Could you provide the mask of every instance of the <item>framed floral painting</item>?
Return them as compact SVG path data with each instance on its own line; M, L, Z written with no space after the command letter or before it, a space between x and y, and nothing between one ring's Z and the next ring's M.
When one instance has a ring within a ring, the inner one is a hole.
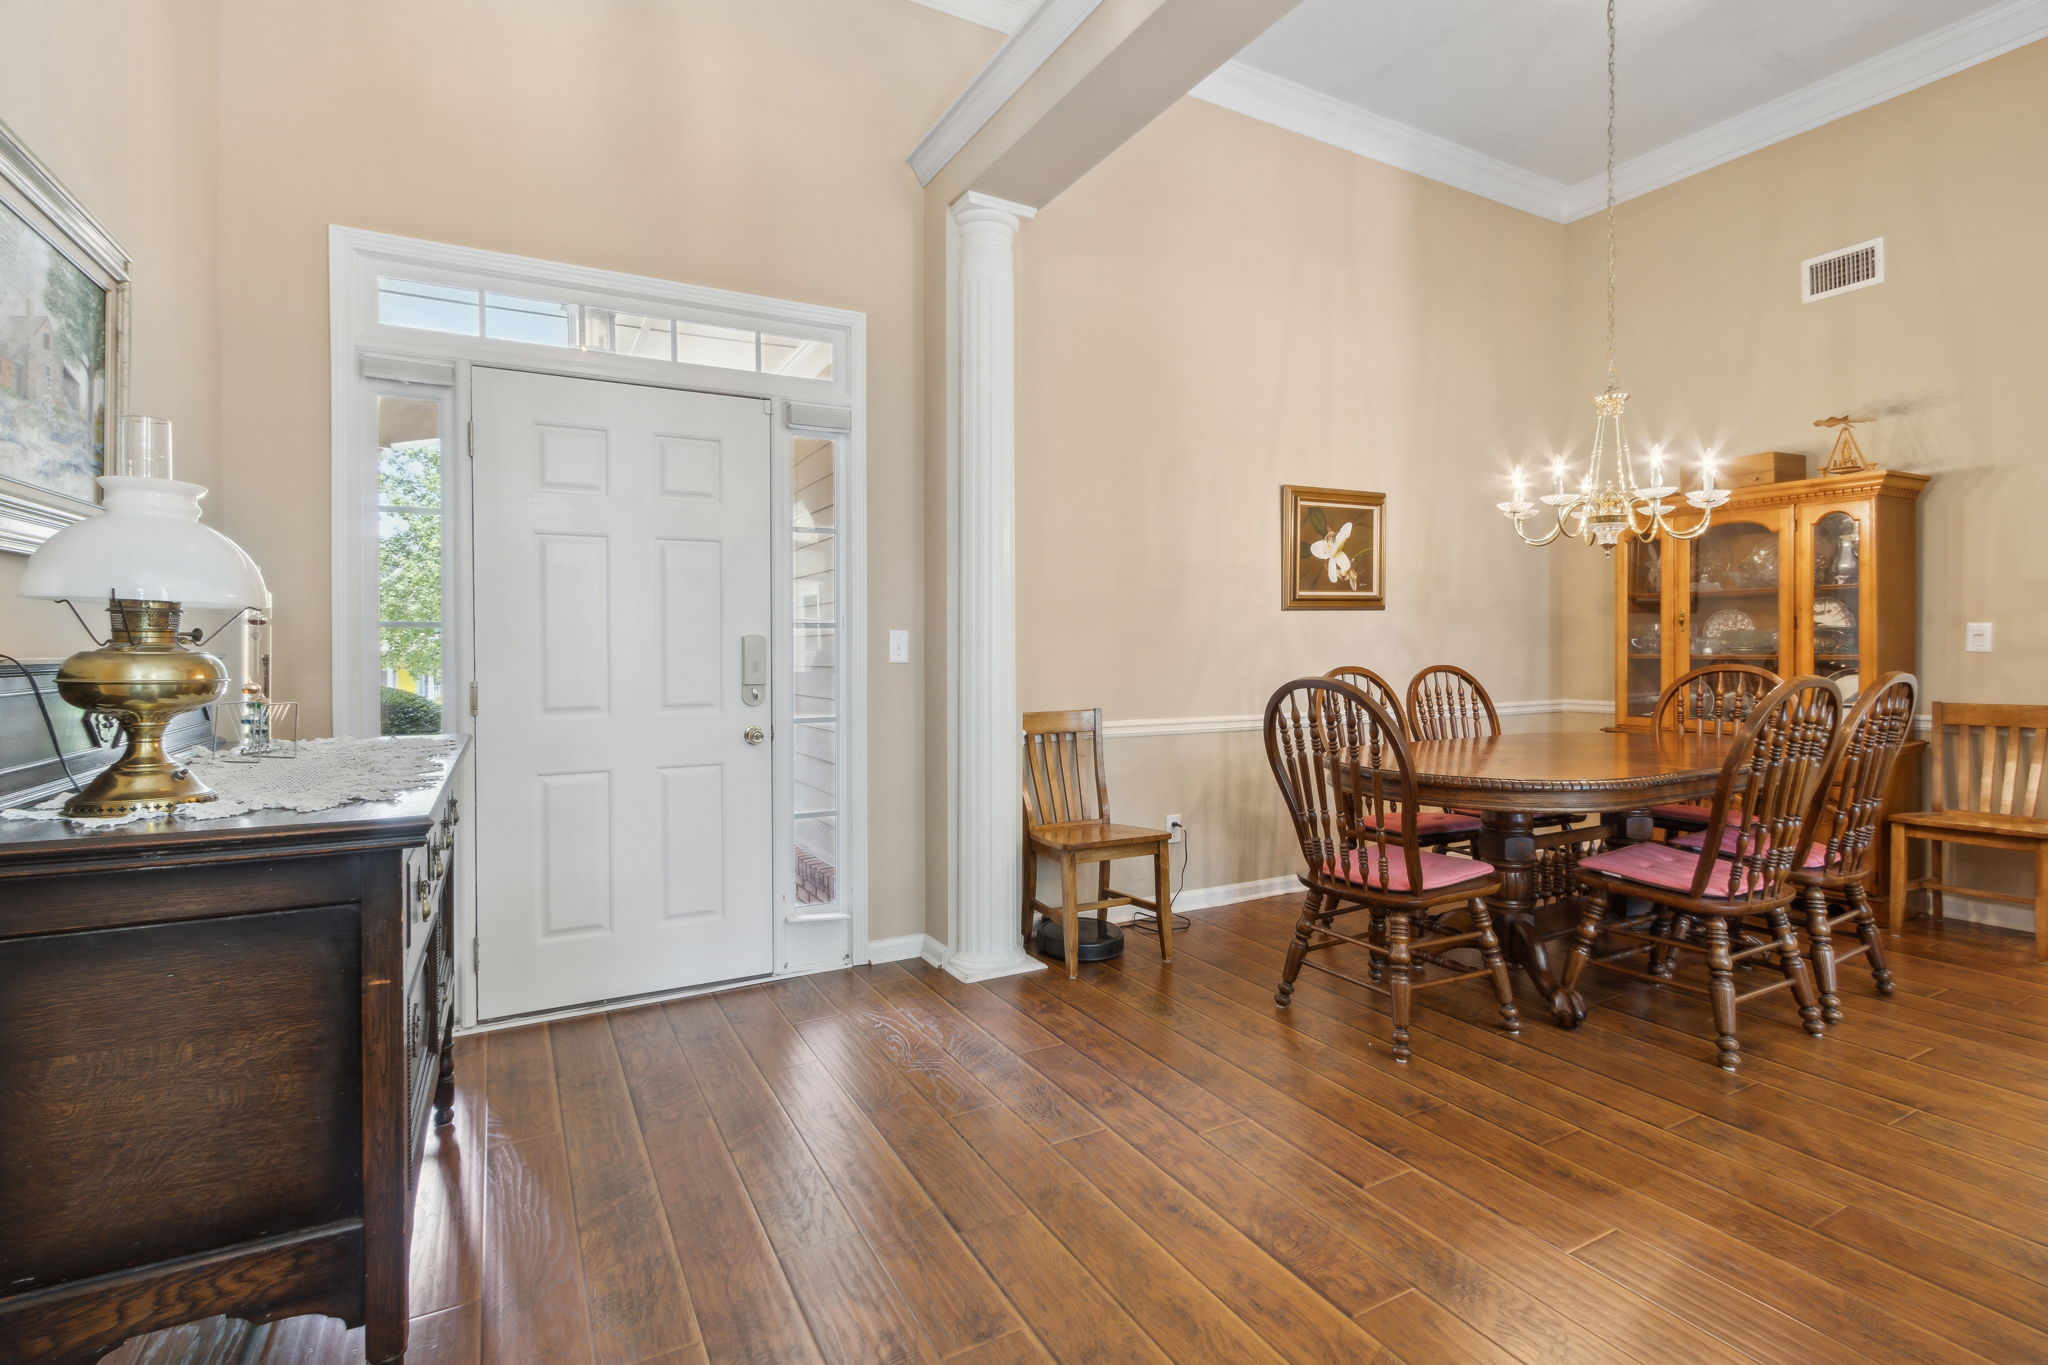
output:
M0 551L29 553L61 527L92 513L100 501L97 479L106 469L108 435L117 429L125 392L128 261L118 244L5 127L0 124Z
M1282 487L1282 609L1384 609L1384 497L1382 493L1287 485Z

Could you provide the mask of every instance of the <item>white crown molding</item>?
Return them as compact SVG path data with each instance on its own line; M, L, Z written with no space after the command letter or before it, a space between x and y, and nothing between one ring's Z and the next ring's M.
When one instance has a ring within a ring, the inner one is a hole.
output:
M987 28L1008 34L1016 32L1034 10L1034 0L912 0L917 4Z
M2048 0L2011 0L1929 33L1847 69L1618 165L1617 200L1628 200L1869 107L2048 36ZM1565 184L1353 105L1272 73L1233 60L1190 92L1206 102L1554 221L1573 222L1605 207L1602 177ZM1031 9L1030 0L914 0L985 27L1011 33Z
M2048 0L2010 0L2003 4L1924 35L1835 74L1628 161L1617 168L1617 198L1626 201L1889 99L2048 36ZM1598 176L1562 190L1563 221L1573 221L1604 209L1604 183Z
M1262 727L1263 717L1259 714L1106 721L1102 727L1106 738L1160 737L1256 731ZM1584 698L1561 698L1502 702L1496 704L1496 711L1503 717L1563 714L1611 714L1614 708L1611 700Z
M1089 16L1102 0L1041 0L921 140L908 159L921 185L928 184Z
M1566 187L1556 181L1408 125L1381 116L1278 75L1233 60L1190 91L1196 98L1388 165L1446 184L1542 217L1561 221Z

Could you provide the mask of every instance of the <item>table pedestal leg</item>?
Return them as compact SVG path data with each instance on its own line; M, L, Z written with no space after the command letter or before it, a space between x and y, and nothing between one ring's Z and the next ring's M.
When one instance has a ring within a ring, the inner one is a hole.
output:
M1650 837L1651 823L1642 812L1605 813L1594 824L1537 834L1532 814L1499 810L1484 814L1478 855L1499 871L1503 889L1491 903L1509 960L1525 969L1538 990L1550 1000L1556 1020L1570 1027L1584 1016L1583 1000L1561 987L1562 970L1576 923L1578 899L1571 879L1579 851L1588 843L1629 842Z
M1537 849L1531 814L1513 811L1485 812L1478 844L1479 858L1493 865L1501 877L1502 889L1490 903L1508 960L1526 970L1540 992L1551 998L1554 1010L1565 1004L1559 984L1561 958L1554 963L1539 925L1536 886Z

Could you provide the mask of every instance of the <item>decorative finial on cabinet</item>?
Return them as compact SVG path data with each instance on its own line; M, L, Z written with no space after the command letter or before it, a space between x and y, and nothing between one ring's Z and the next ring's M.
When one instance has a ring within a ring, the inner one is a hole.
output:
M1844 415L1815 420L1814 426L1837 428L1838 434L1827 461L1821 471L1822 476L1848 475L1869 469L1871 465L1853 434L1853 426L1874 421Z

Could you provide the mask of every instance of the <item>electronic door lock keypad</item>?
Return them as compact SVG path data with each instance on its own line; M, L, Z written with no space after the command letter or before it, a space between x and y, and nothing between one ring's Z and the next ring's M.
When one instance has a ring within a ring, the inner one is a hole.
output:
M767 638L762 635L745 635L741 641L741 673L742 699L749 707L763 704L767 680Z

